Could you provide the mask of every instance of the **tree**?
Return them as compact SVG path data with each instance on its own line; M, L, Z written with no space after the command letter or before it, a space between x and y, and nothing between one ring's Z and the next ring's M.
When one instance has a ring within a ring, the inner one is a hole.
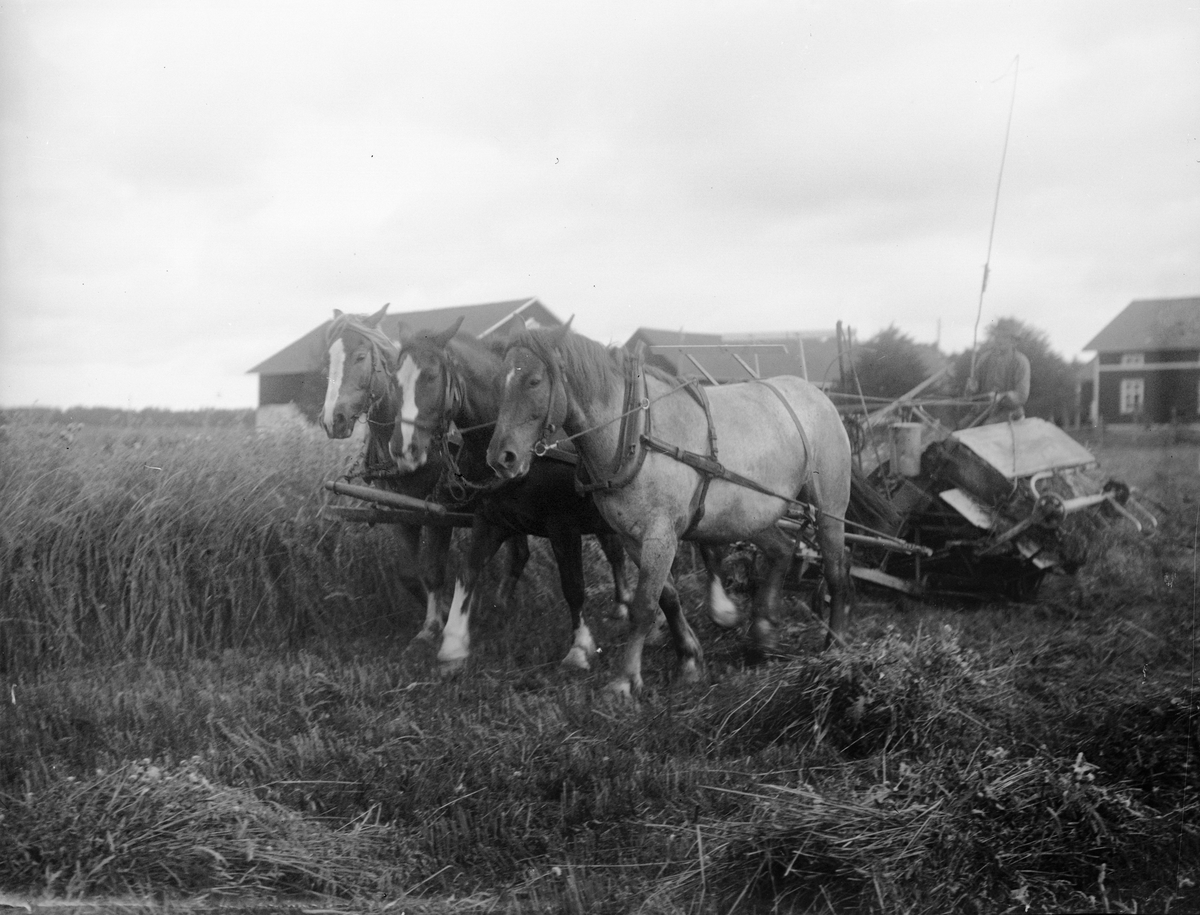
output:
M854 364L863 395L870 397L896 398L917 386L931 374L921 347L893 324L858 346L855 355Z

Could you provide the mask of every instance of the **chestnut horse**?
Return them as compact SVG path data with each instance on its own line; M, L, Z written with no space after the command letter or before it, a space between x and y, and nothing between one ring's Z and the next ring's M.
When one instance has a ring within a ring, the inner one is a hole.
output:
M558 567L561 587L572 616L573 642L561 666L587 671L598 649L581 610L586 600L581 536L595 534L612 568L617 616L625 615L631 597L624 570L625 554L618 537L604 524L591 500L575 493L573 465L560 460L537 461L523 480L502 487L486 463L486 449L498 405L500 354L486 343L458 330L462 320L440 333L402 333L399 378L404 379L404 404L391 441L390 449L399 469L419 474L434 459L443 466L443 490L474 516L466 563L458 576L438 658L445 671L464 665L470 653L470 617L477 603L477 585L483 567L505 538L515 535L533 535L548 538ZM462 441L456 450L449 445L452 424ZM406 442L405 427L412 427Z
M372 485L423 500L431 495L442 473L441 461L434 461L418 469L400 473L387 450L405 394L395 379L400 347L379 328L389 306L385 306L371 316L346 314L335 308L333 321L327 331L325 366L328 375L326 397L319 423L331 439L349 438L359 418L365 415L367 428L363 478ZM426 605L426 617L417 639L431 640L439 635L443 627L443 614L437 598L443 586L452 533L449 527L423 527L419 522L394 524L400 543L404 572L417 567L414 592ZM511 595L530 555L525 537L512 537L510 542L510 559L507 576L500 588L501 601ZM412 574L405 574L406 585L413 586Z
M643 646L681 538L711 545L750 540L764 553L770 566L756 593L750 648L763 655L775 649L774 623L780 590L796 546L775 523L801 499L811 507L831 607L829 637L839 637L846 623L850 585L843 531L852 478L850 444L837 410L820 389L793 375L706 388L658 371L624 350L607 348L566 328L522 332L510 339L505 353L502 403L488 451L488 462L503 479L518 479L529 472L534 456L555 447L550 435L559 429L572 441L600 512L621 537L640 571L631 612L634 629L619 673L609 688L626 698L641 691ZM699 641L676 603L664 605L684 682L699 679L703 656Z

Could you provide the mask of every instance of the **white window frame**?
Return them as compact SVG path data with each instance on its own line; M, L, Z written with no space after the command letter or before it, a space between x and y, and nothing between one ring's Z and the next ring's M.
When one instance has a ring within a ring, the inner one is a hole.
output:
M1145 400L1145 378L1137 378L1126 378L1121 380L1120 387L1119 411L1121 415L1137 415L1143 411Z
M1138 353L1122 353L1120 364L1125 367L1139 367L1145 365L1145 358L1144 353L1136 352Z

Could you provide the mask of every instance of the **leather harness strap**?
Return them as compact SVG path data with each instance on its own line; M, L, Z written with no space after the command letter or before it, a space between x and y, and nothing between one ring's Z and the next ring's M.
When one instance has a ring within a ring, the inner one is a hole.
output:
M701 455L653 436L644 368L644 351L640 343L634 357L626 361L626 378L624 407L618 439L619 443L612 476L597 481L582 459L578 464L576 488L580 494L618 490L629 484L640 470L648 451L660 453L692 468L699 473L701 480L692 501L691 519L684 535L692 533L704 516L707 493L712 480L720 479L793 504L806 504L792 496L780 494L747 477L728 469L719 461L716 431L707 394L699 381L690 381L684 387L704 412L708 436L708 455ZM804 451L806 478L801 490L812 478L811 458L812 450L806 433L795 410L780 391L767 380L754 380L770 389L785 407L800 436ZM642 417L640 433L636 421L630 420L637 415Z
M644 439L650 435L650 415L644 367L644 345L639 341L633 358L625 360L625 393L623 413L618 435L618 450L615 460L616 466L611 477L597 481L583 460L579 461L575 485L578 493L582 495L602 490L616 490L627 486L640 470L646 455L646 449L641 447ZM640 431L634 416L643 416Z

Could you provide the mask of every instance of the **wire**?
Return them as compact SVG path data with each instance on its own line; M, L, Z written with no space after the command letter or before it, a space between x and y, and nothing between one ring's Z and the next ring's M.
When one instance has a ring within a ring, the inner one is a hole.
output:
M990 261L992 250L1003 174L1011 128L1019 69L1019 54L1013 61L1014 72L1012 89L999 171L996 188L986 256L984 265L976 319L974 326L969 380L975 379L978 329L982 313L983 300L990 272Z

